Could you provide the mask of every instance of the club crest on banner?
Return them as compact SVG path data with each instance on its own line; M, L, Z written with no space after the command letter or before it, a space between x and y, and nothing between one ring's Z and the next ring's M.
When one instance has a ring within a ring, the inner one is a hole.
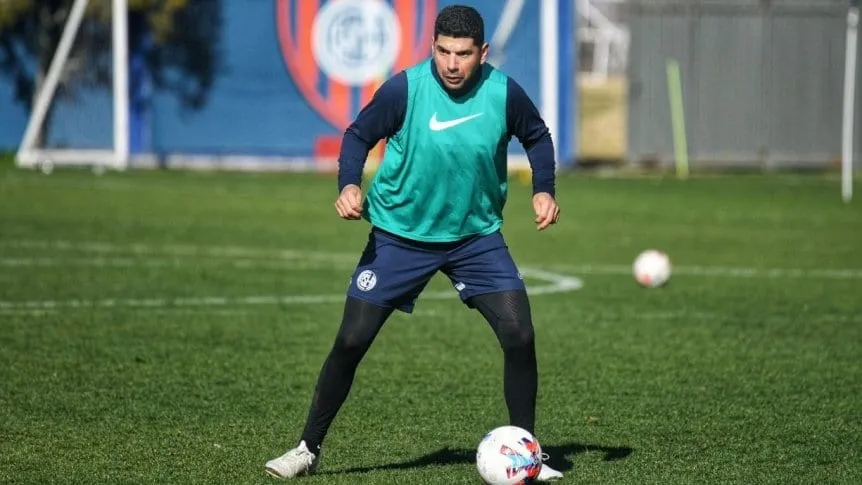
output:
M346 129L361 107L369 101L378 87L390 76L429 56L434 17L436 13L436 0L276 0L276 21L281 52L288 72L309 106L338 131Z

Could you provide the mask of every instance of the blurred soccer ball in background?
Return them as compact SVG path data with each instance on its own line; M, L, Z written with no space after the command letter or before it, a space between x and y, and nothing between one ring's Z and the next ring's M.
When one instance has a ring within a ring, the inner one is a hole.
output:
M669 280L672 270L671 262L667 254L659 250L653 249L649 249L643 251L638 255L633 264L633 275L638 284L647 288L654 288L662 286Z

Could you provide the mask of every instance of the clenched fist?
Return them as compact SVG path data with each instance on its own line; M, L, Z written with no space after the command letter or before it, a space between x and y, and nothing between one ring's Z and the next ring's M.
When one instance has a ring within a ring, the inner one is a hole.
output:
M353 184L344 186L335 203L335 207L340 217L347 220L357 220L361 219L363 209L362 206L362 191L360 187Z

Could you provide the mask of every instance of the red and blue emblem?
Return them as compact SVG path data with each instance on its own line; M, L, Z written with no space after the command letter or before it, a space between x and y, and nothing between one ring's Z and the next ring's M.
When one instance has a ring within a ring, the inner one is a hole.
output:
M288 71L308 105L338 131L343 131L359 111L371 98L376 90L388 77L428 57L437 7L436 0L275 0L277 29L282 56Z

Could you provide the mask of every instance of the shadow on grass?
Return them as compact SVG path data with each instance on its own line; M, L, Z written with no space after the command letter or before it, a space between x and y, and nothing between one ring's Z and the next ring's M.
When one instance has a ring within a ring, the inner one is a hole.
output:
M475 462L475 450L444 448L411 460L394 463L363 467L357 467L345 469L323 470L318 474L336 474L366 473L374 471L401 470L439 466L470 464ZM551 467L564 472L573 468L573 463L567 456L585 453L602 453L605 461L612 461L624 459L633 453L633 449L629 447L610 447L577 443L569 443L561 445L549 445L542 450L550 456L546 463Z

